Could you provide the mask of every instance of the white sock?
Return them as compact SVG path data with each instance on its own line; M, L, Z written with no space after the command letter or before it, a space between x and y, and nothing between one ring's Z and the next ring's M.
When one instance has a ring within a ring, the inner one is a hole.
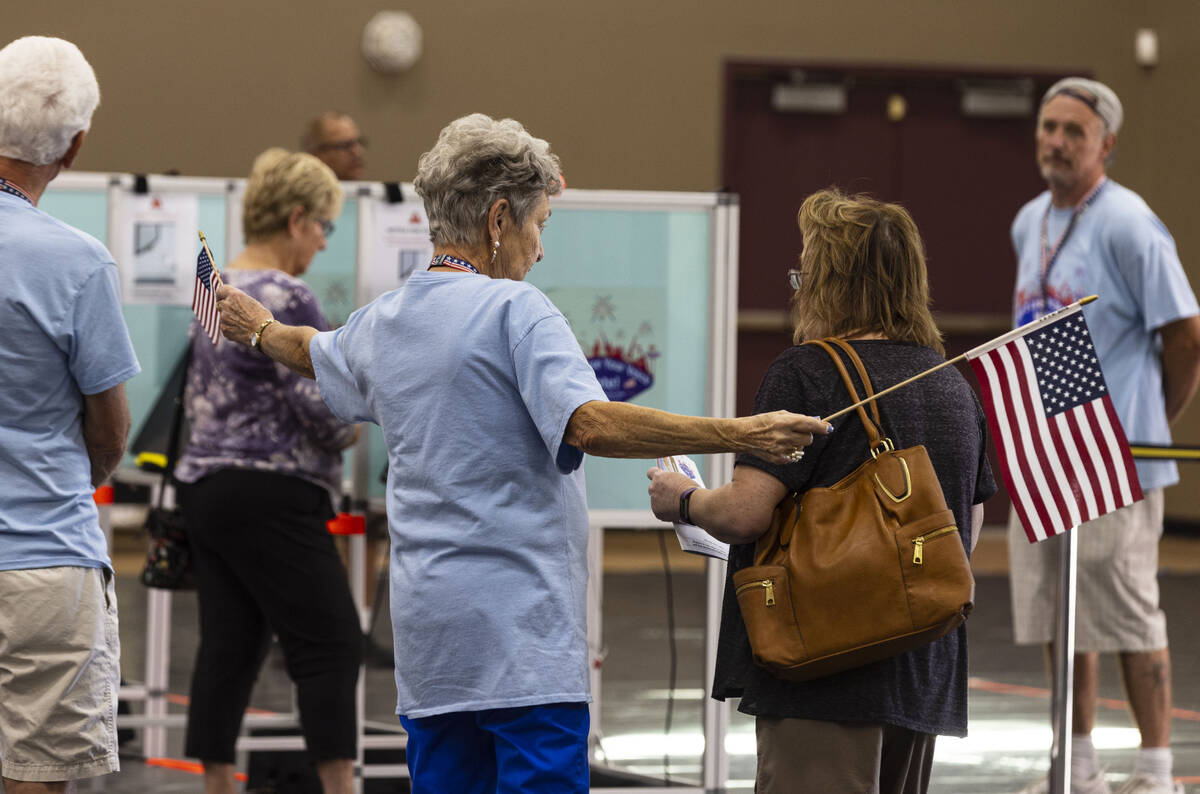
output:
M1169 747L1154 747L1152 748L1139 748L1134 770L1134 774L1143 773L1168 781L1172 779L1173 754Z
M1073 735L1071 746L1071 771L1072 779L1089 780L1095 777L1099 770L1097 765L1095 751L1091 736L1090 735Z

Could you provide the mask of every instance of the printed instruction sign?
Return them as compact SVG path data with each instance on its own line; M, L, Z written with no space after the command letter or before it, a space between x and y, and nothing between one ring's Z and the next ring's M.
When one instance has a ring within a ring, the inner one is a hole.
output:
M122 274L123 303L191 306L195 277L196 258L201 245L197 236L198 214L198 200L195 195L155 194L125 195L121 207L122 224L114 253Z
M429 223L422 202L401 202L392 204L372 202L373 254L369 270L370 300L402 285L415 270L428 266L433 254L433 246L429 236Z

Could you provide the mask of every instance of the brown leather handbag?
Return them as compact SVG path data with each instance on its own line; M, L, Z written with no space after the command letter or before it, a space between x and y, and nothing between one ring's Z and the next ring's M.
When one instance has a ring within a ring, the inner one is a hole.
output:
M850 669L922 646L960 626L973 607L974 582L964 547L924 446L896 450L891 440L881 435L878 407L871 401L872 422L863 406L856 409L869 438L870 458L849 475L832 486L791 493L776 506L769 529L756 543L755 564L734 574L733 582L755 660L779 678L803 681ZM831 356L855 403L859 400L855 386L833 344L844 350L857 370L868 396L875 394L863 364L851 347L840 339L813 341Z

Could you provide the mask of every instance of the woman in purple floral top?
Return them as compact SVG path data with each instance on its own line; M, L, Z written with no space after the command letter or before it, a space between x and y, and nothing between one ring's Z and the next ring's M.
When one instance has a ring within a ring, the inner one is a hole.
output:
M353 443L357 430L335 418L322 401L317 384L272 361L255 347L238 346L223 339L215 346L192 326L192 356L184 402L192 428L190 441L176 468L181 505L188 521L194 554L200 613L200 641L191 687L186 754L203 760L207 794L234 792L234 745L255 678L274 634L280 638L289 674L296 684L302 731L326 792L350 792L356 747L355 688L363 643L346 576L324 522L332 515L332 496L341 483L341 450ZM270 148L255 161L244 198L243 223L247 247L225 270L224 280L259 299L279 322L328 328L311 289L300 279L317 251L324 249L343 196L333 172L311 155Z

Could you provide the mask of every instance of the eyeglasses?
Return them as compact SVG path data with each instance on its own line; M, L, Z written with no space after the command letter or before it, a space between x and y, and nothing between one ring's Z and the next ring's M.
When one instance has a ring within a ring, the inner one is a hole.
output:
M317 151L328 151L335 150L343 152L349 152L357 146L366 149L368 145L368 140L361 136L356 138L341 141L320 143L317 147Z
M803 271L796 269L790 269L787 271L788 281L793 290L798 290L801 286L803 275Z
M314 221L320 226L323 236L327 238L331 236L335 230L335 226L333 222L329 220L321 219L318 218Z

